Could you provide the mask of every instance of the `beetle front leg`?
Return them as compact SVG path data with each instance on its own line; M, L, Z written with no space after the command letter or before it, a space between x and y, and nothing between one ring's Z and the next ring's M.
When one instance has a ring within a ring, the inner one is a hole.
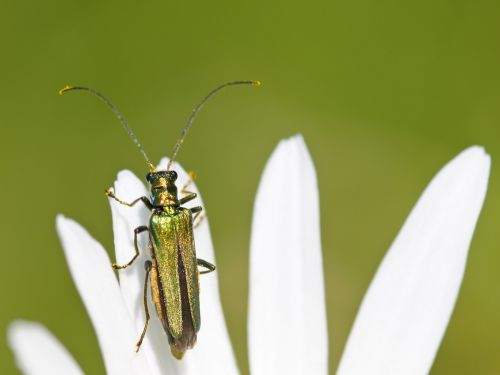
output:
M207 270L205 271L200 271L200 274L206 274L215 271L216 267L215 265L209 262L199 258L197 260L197 265L205 268Z
M146 320L145 323L143 330L139 339L137 343L136 344L136 352L138 352L145 336L148 326L150 318L148 307L147 298L147 286L150 273L152 266L152 262L148 260L144 264L144 265L146 272L144 284L143 300Z
M188 174L188 179L184 185L182 186L181 191L182 194L186 194L189 193L186 189L188 188L191 183L193 183L196 178L196 176L195 172L191 171L189 171Z
M133 258L126 264L122 265L119 265L115 263L112 264L112 267L117 270L120 269L124 269L130 266L137 258L140 254L140 252L138 244L138 234L143 232L145 231L149 231L149 228L146 226L140 226L134 229L134 236L135 254Z
M115 196L114 192L112 188L110 188L105 191L106 196L113 199L121 204L125 205L129 207L133 207L134 205L140 201L150 210L152 210L153 206L151 202L148 197L144 196L140 197L129 203L122 200Z

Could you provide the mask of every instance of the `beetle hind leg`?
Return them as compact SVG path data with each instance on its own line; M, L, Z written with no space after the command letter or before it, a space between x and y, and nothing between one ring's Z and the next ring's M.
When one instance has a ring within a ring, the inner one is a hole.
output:
M144 264L146 272L144 284L144 289L143 293L144 301L143 299L146 321L143 330L139 339L137 343L136 344L136 352L138 352L141 346L147 330L150 318L149 309L148 311L147 294L147 287L151 269L152 267L152 262L148 260Z

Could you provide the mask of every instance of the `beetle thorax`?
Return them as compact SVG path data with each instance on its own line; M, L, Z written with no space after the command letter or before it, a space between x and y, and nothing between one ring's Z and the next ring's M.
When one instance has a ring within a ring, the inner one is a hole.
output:
M152 193L153 206L157 207L174 206L178 206L177 191L176 185L172 184L173 189L166 188L164 189L152 189L151 193Z

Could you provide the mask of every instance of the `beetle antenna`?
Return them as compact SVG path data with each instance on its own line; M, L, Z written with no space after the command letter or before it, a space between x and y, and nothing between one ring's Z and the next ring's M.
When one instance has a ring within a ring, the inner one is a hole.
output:
M191 113L191 114L186 122L182 131L180 137L175 146L171 155L169 162L167 166L167 171L170 169L174 161L188 131L192 124L195 117L207 100L220 90L226 87L234 85L246 84L250 84L256 86L260 86L262 82L251 80L241 80L235 81L227 82L218 86L210 91L196 106Z
M79 90L87 91L102 100L113 112L122 124L129 135L145 159L151 171L155 171L156 169L154 165L150 161L146 153L142 147L140 143L134 134L126 121L116 107L112 103L109 99L99 92L92 88L80 86L70 86L68 85L59 90L59 94L62 95L68 91Z

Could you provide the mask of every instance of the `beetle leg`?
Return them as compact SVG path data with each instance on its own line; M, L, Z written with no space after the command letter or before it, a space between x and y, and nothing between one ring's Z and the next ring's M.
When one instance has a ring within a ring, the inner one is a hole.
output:
M188 179L181 189L181 193L184 194L188 193L186 189L187 189L190 184L193 183L196 178L196 176L195 172L191 171L189 171L188 174L189 178Z
M146 226L140 226L134 229L134 236L135 254L131 260L126 264L122 265L119 265L115 263L111 264L114 269L123 269L129 267L137 258L140 254L140 252L138 244L138 234L143 232L145 231L149 231L149 228Z
M204 216L201 211L202 211L202 207L201 206L197 206L190 209L191 213L194 214L193 217L193 228L195 228L199 226L204 218Z
M202 207L200 206L195 206L197 207L193 207L188 210L190 210L192 214L198 214L202 211Z
M136 344L136 352L138 352L145 336L148 326L150 318L148 307L147 298L147 288L148 280L152 266L152 262L148 260L144 264L144 265L146 272L144 284L144 291L143 295L144 297L143 303L144 301L144 306L146 321L143 330L139 339L137 343Z
M122 200L116 197L112 188L110 188L105 191L105 195L113 199L121 204L131 207L133 206L140 201L150 210L152 210L153 206L148 197L144 196L140 197L129 203Z
M184 191L189 194L183 197L184 198L179 199L179 204L181 205L194 199L197 197L197 194L193 192L190 192Z
M193 192L188 191L187 188L196 178L195 172L191 171L188 173L189 177L187 181L183 186L180 191L181 195L186 195L179 200L180 204L183 204L187 202L192 200L197 197L197 194Z
M215 271L216 267L216 266L209 262L199 258L198 257L197 262L198 266L204 267L207 270L205 271L200 271L200 274L206 274Z
M205 215L201 212L199 212L195 214L193 218L193 229L195 229L202 223L205 218Z

